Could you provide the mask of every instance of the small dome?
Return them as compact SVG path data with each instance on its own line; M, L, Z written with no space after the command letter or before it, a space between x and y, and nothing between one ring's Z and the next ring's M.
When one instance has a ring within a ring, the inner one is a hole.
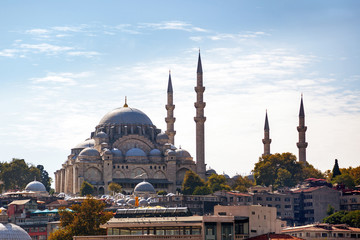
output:
M149 154L151 156L161 156L161 151L158 149L152 149Z
M102 131L98 132L95 136L95 138L108 138L108 136L105 132Z
M136 192L140 193L139 192L145 193L143 192L150 193L156 193L156 192L152 184L148 182L144 181L136 185L134 190L135 194Z
M31 240L31 238L27 232L25 230L18 226L14 224L10 223L5 223L7 224L0 223L0 239L5 240Z
M96 149L92 148L86 148L82 150L79 154L79 156L94 156L99 157L100 155L98 151Z
M44 185L40 182L35 180L35 181L30 182L25 188L26 191L41 192L46 192L46 189Z
M95 142L94 139L88 139L84 141L85 142L80 143L73 148L74 149L83 149L89 147L94 147Z
M176 155L176 152L172 150L168 149L167 149L165 153L165 155L174 156Z
M110 149L105 148L104 150L103 148L103 154L106 155L112 155L112 151L108 150Z
M229 175L228 175L224 173L223 175L226 179L230 179Z
M111 151L115 157L122 157L122 153L121 150L117 149L118 148L113 148Z
M126 202L131 205L135 205L135 199L130 199Z
M168 140L169 138L167 134L163 132L162 132L158 134L156 138L158 140Z
M177 149L176 151L175 149L176 155L177 157L184 158L191 158L191 156L189 152L183 149Z
M212 176L211 175L213 174L217 174L215 170L214 169L210 169L206 171L206 175Z
M146 157L146 156L145 152L141 149L137 148L133 148L131 149L126 152L126 157L133 157L135 156Z
M125 107L121 107L113 110L108 113L103 117L99 123L99 125L108 124L138 124L149 125L153 125L151 120L150 119L146 114L139 110L135 108Z
M139 206L147 206L149 204L147 200L143 199L142 198L139 202Z

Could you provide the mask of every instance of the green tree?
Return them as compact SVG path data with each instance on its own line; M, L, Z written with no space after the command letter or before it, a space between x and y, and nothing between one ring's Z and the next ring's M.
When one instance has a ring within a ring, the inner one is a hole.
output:
M206 183L207 187L213 192L219 191L221 190L225 190L229 191L231 190L230 186L227 185L227 182L225 176L223 175L212 174L208 179Z
M195 191L196 187L200 187L205 186L205 182L194 172L190 170L185 173L185 175L184 180L182 186L182 193L186 195L193 195L194 191Z
M73 236L101 235L105 235L107 230L100 228L100 224L105 224L109 219L113 217L113 213L104 211L105 207L105 203L101 201L95 199L91 197L87 197L81 205L75 204L69 208L73 211L70 211L63 209L59 211L60 217L60 224L61 228L50 234L50 240L71 240Z
M335 159L335 163L332 171L332 178L333 180L336 176L341 175L341 172L339 168L338 161L339 160Z
M334 207L330 204L328 204L327 210L327 214L328 216L332 215L335 211Z
M268 186L273 185L275 189L281 187L292 187L308 178L324 178L325 176L320 171L316 169L311 165L307 163L301 163L296 161L296 156L290 153L281 153L283 154L275 153L277 154L268 155L261 157L255 165L255 167L253 171L255 179L256 184Z
M360 228L360 210L356 210L354 211L350 211L342 218L342 222L349 225L349 226L357 228Z
M248 188L251 188L249 187L254 186L254 182L247 177L238 176L235 180L234 184L232 185L232 189L241 192L248 192Z
M293 178L291 173L287 170L282 168L279 168L277 173L277 177L274 184L274 188L279 188L283 187L292 186L296 185L296 179Z
M286 180L290 187L295 186L295 184L304 179L301 175L302 171L302 164L296 161L296 156L290 153L283 153L281 154L277 153L270 155L266 155L260 158L259 161L255 164L254 173L256 184L261 185L269 186L270 185L275 185L276 181L277 181L278 177L282 177L284 179L278 179L277 185ZM293 181L290 182L288 179L285 179L287 173L283 170L285 170L291 174ZM278 173L280 169L280 174Z
M322 222L332 224L338 224L342 223L342 220L341 219L348 213L345 211L339 211L337 212L336 212L327 217L325 217L322 221Z
M326 174L321 172L320 170L314 168L313 165L310 164L306 162L306 163L303 164L302 169L302 178L304 179L311 178L324 179L326 178Z
M205 185L203 186L197 186L194 191L193 194L194 195L207 195L212 193L211 189L207 186Z
M345 174L337 175L334 179L333 177L332 183L343 184L348 188L353 188L355 185L354 179L348 174L346 172Z
M45 170L43 165L39 165L35 166L40 170L40 182L43 183L43 184L48 192L50 192L51 188L51 183L52 179L49 176L48 172Z
M0 164L0 179L4 182L3 186L4 190L17 189L24 189L28 183L37 179L41 179L40 173L39 169L32 165L27 164L24 159L13 158L11 162L5 162Z
M329 216L323 219L324 224L325 223L334 224L346 224L352 227L360 228L360 210L357 210L353 211L340 211L336 212Z
M116 183L113 182L108 185L108 190L112 192L114 196L115 193L120 193L122 190L122 186Z
M85 181L84 181L81 186L80 191L80 195L83 196L92 195L94 191L94 187L89 183Z

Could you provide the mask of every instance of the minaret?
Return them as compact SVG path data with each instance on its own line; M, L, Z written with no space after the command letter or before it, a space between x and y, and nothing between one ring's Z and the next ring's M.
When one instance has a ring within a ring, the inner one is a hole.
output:
M297 146L299 150L299 154L298 159L299 157L299 162L306 163L306 149L308 145L307 141L306 143L305 133L307 129L307 128L305 125L305 116L303 102L303 97L301 94L301 101L299 115L299 125L297 128L297 129L299 133L299 141L297 144Z
M203 85L203 74L200 54L200 50L199 53L197 71L197 86L195 87L195 91L197 94L197 100L194 105L196 109L196 117L193 119L196 123L196 162L197 174L203 179L205 179L206 166L205 163L205 154L204 131L204 125L206 118L204 115L204 109L206 104L203 100L203 95L205 88Z
M175 106L174 104L173 106L173 91L171 77L171 72L169 71L168 87L167 92L167 105L165 105L165 107L167 111L167 118L166 116L165 121L167 124L167 129L165 133L167 134L170 140L170 143L174 145L174 137L176 133L176 131L174 131L174 123L176 119L173 114Z
M267 111L266 112L265 120L264 133L264 139L262 139L262 141L264 145L264 151L263 156L270 155L270 145L271 141L270 136L270 132L268 120Z

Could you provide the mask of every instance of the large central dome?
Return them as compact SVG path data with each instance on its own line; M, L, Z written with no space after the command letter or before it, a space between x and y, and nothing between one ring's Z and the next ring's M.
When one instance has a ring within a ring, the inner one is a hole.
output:
M108 113L103 117L99 123L99 125L108 124L136 124L153 125L152 121L150 119L146 114L139 110L135 108L125 107L121 107L113 110Z

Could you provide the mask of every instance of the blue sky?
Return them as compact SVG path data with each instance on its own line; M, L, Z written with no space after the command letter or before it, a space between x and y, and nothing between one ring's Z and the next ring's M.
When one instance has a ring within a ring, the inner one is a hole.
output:
M145 112L157 127L165 130L165 110L168 73L171 69L174 89L176 145L188 150L195 158L195 135L194 110L197 54L200 47L203 62L206 109L206 161L208 166L220 173L224 172L230 175L250 173L263 151L262 141L265 110L268 110L272 143L270 152L291 152L297 155L298 134L296 130L301 92L304 97L308 141L307 160L317 168L324 170L332 168L335 158L339 159L340 167L359 166L358 158L360 123L360 72L359 68L360 56L359 42L360 2L354 1L259 1L27 1L1 1L0 6L0 106L2 110L0 129L0 143L1 161L7 161L16 156L36 165L41 163L51 173L60 168L73 146L89 137L104 114L123 105L124 97L128 96L129 105Z

